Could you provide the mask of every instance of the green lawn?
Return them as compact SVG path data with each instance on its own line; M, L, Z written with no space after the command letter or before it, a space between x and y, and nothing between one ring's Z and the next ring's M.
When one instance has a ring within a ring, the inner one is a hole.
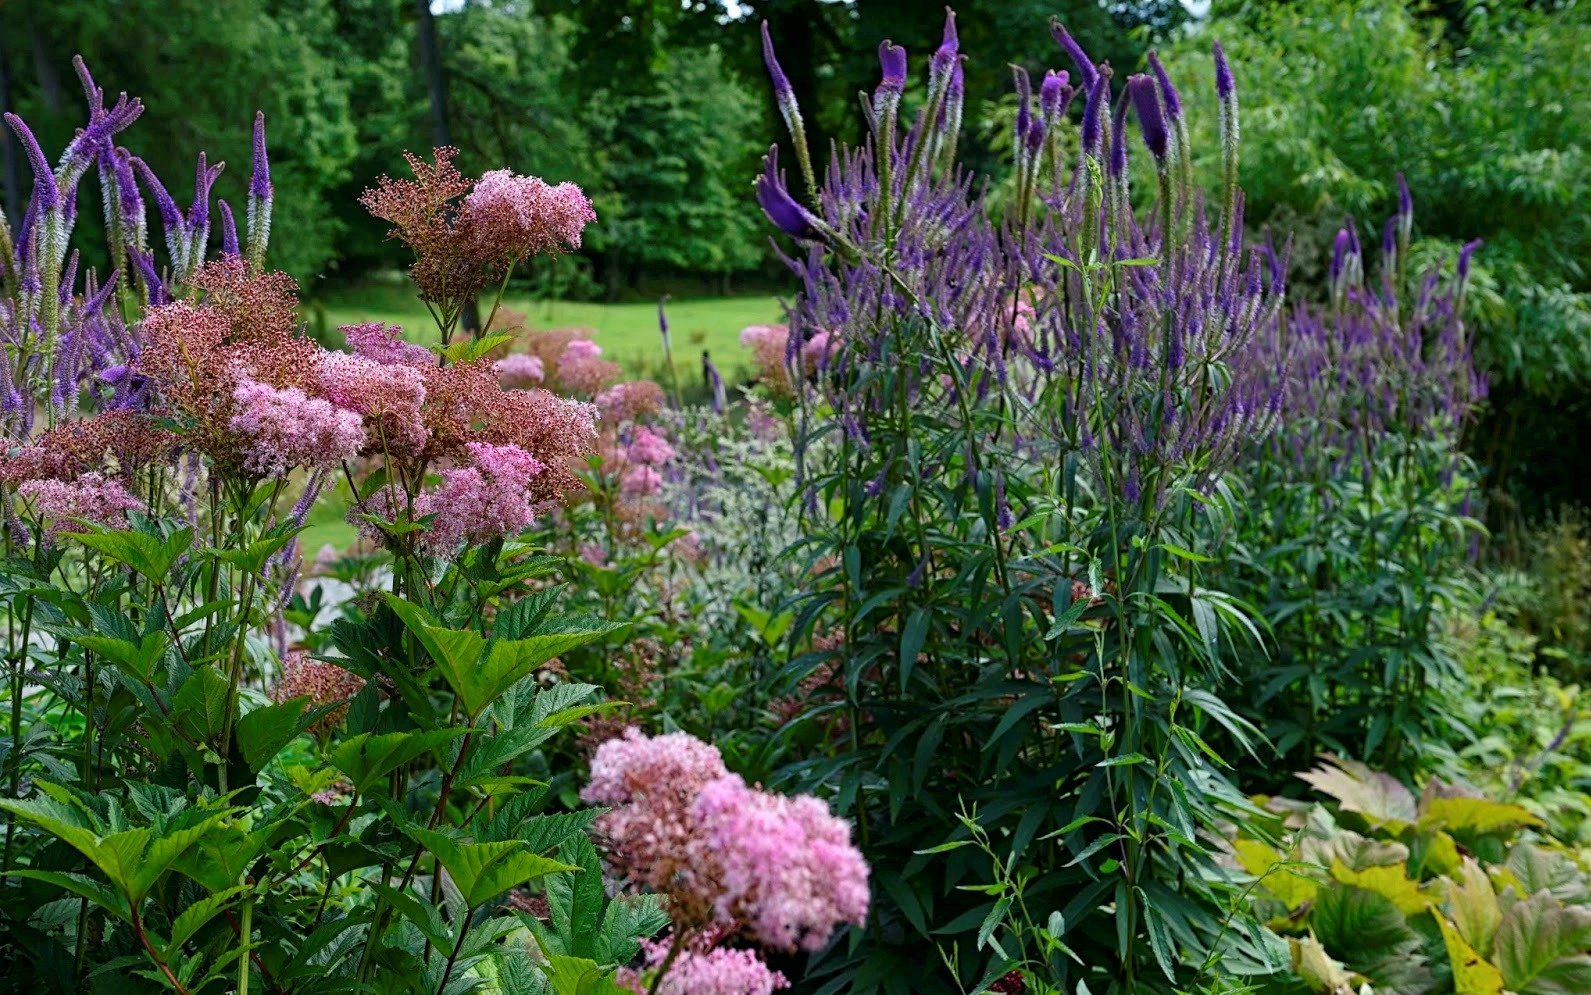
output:
M779 321L782 309L772 296L737 297L672 300L667 307L676 366L682 380L697 374L702 349L709 350L716 365L728 377L744 367L750 358L739 343L739 332L747 325ZM604 356L621 362L636 375L654 372L663 362L655 302L610 304L516 299L511 292L503 306L526 313L531 328L586 327L596 330L595 341L604 348ZM370 285L325 294L312 304L308 316L312 323L324 321L327 328L358 322L382 321L402 326L414 341L427 341L435 332L428 312L407 287Z

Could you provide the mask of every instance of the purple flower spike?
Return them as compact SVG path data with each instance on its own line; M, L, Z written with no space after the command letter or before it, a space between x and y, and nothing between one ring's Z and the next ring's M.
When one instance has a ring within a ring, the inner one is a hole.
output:
M1128 160L1128 147L1125 124L1127 111L1130 101L1127 94L1123 93L1117 102L1114 114L1108 172L1111 177L1120 178L1126 175Z
M1155 82L1147 76L1140 74L1129 77L1128 89L1146 146L1158 161L1166 157L1168 146L1168 134L1163 110Z
M56 182L55 175L31 131L21 118L11 113L5 113L4 118L22 144L35 177L35 193L40 214L54 210L61 202L61 192Z
M1216 85L1218 97L1223 101L1235 95L1235 81L1228 61L1223 48L1219 41L1213 41L1212 48L1215 65Z
M269 199L273 194L267 151L265 127L265 117L263 112L257 112L255 117L253 137L253 167L249 191L250 196L259 199Z
M1458 277L1461 281L1468 278L1472 257L1476 251L1484 245L1484 239L1474 239L1463 246L1459 254L1457 266Z
M942 40L941 44L934 54L932 64L936 73L947 71L950 65L955 62L959 53L959 39L957 33L954 11L947 6Z
M1398 214L1402 217L1412 218L1414 206L1411 193L1403 173L1399 171L1396 175L1396 182L1398 190Z
M1051 32L1054 39L1073 61L1077 69L1084 88L1091 91L1099 74L1097 69L1081 47L1060 22L1058 18L1051 18Z
M1329 278L1334 284L1339 279L1343 272L1345 261L1349 254L1348 250L1350 238L1348 231L1341 228L1335 237L1333 245L1333 253L1329 271Z
M1108 78L1103 74L1096 73L1091 82L1081 124L1081 142L1084 153L1098 157L1103 151L1101 147L1103 133L1102 124L1105 104L1108 100Z
M879 47L879 55L882 71L878 92L882 94L901 94L904 90L907 77L907 52L903 47L895 45L886 39Z
M1069 79L1068 72L1048 70L1041 85L1039 101L1041 112L1047 120L1053 124L1059 116L1064 106Z
M189 213L188 220L190 228L196 230L202 227L207 227L209 222L209 203L211 191L214 183L224 169L224 163L218 163L212 167L207 164L207 155L202 151L198 157L195 181L195 197Z
M790 195L778 166L778 151L775 145L764 159L764 172L755 180L755 191L758 202L771 222L782 231L796 238L811 239L817 235L813 216Z
M950 80L947 93L953 97L961 97L964 92L964 68L962 63L958 58L951 71Z
M1031 118L1031 86L1029 77L1025 69L1019 66L1012 66L1015 93L1017 101L1016 117L1014 126L1016 138L1020 142L1024 140L1030 126Z
M1179 96L1157 54L1152 51L1147 56L1158 86L1161 99L1165 108L1166 115L1172 123L1181 119L1182 109Z
M182 213L164 186L147 164L137 157L132 157L131 162L149 190L154 199L163 224L170 231L176 231L183 223Z
M776 56L767 20L763 20L761 26L762 48L763 58L771 80L776 101L782 107L786 101L794 100L793 89Z
M225 257L236 257L240 255L240 249L237 230L233 213L227 201L222 199L217 202L222 224L222 252Z
M708 356L704 352L703 363L704 373L711 391L712 399L712 408L715 414L723 415L727 407L727 394L722 376Z
M1388 257L1395 256L1397 239L1399 217L1395 216L1387 219L1384 229L1382 250L1384 255Z

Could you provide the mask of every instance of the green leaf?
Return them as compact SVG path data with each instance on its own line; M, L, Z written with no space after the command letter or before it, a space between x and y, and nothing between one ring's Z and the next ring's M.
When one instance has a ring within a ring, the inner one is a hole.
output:
M1392 900L1363 888L1337 883L1324 888L1318 893L1310 917L1311 928L1326 950L1355 970L1368 974L1371 966L1393 957L1406 956L1418 947L1420 941Z
M240 885L207 896L186 907L172 923L171 932L165 944L165 954L169 960L179 953L183 944L195 933L224 909L241 894L249 890L249 886Z
M228 681L213 666L202 666L192 671L172 700L173 719L182 726L190 738L198 742L209 742L219 736L224 727L229 695Z
M238 746L251 769L258 773L290 742L306 729L316 718L305 714L311 699L306 695L253 709L239 718L235 730Z
M1476 950L1484 952L1492 950L1495 934L1501 919L1501 912L1494 889L1487 874L1473 858L1465 856L1457 876L1448 882L1448 902L1454 925L1465 942Z
M917 607L911 612L901 632L899 656L901 688L904 692L909 685L911 675L926 639L930 618L928 610L923 607Z
M600 858L588 838L582 834L573 837L560 848L559 856L581 869L582 873L553 875L547 882L546 890L552 924L557 933L566 940L566 952L572 955L604 959L604 952L596 948L606 903Z
M155 583L162 583L179 557L191 547L194 533L188 526L180 529L164 539L142 532L110 529L90 526L91 531L72 534L76 540L115 561L123 564Z
M528 852L518 840L481 843L462 843L440 832L414 828L407 833L428 850L448 871L468 907L474 908L525 882L560 872L580 872L581 868Z
M85 875L24 868L10 871L9 876L38 880L89 900L119 919L130 922L130 911L125 897L113 891L100 882Z
M1326 761L1312 770L1297 776L1320 792L1337 799L1343 809L1359 813L1375 824L1386 825L1395 829L1416 822L1418 818L1416 799L1406 786L1390 775L1372 770L1364 764L1349 760Z
M1591 909L1565 905L1548 892L1544 891L1515 903L1504 912L1495 935L1494 960L1508 990L1519 995L1585 995L1591 988Z
M339 743L328 755L327 760L345 775L359 793L366 793L393 770L467 732L463 727L438 730L359 735Z
M409 892L401 892L387 884L373 881L368 884L406 919L414 925L435 947L446 950L451 946L453 939L436 906L427 901L423 902Z
M1503 995L1503 979L1497 968L1484 960L1481 956L1466 940L1459 929L1444 916L1437 915L1436 920L1441 932L1453 974L1454 984L1454 995Z

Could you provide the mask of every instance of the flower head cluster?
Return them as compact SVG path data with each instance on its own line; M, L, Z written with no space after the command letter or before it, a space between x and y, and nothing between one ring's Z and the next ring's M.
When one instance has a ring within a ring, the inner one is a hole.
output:
M318 357L317 378L320 393L333 404L363 416L367 453L409 454L418 451L426 442L427 432L424 422L425 378L422 369L399 361L386 364L362 355L327 351Z
M716 748L680 732L650 739L633 729L598 748L583 800L614 806L597 824L611 844L611 859L628 879L668 895L676 922L690 927L737 922L766 947L819 950L840 924L864 922L868 905L867 866L850 841L849 825L831 815L821 801L812 797L788 798L747 786L741 778L726 771Z
M401 328L380 322L341 326L347 345L358 356L386 365L409 365L423 368L437 365L437 356L422 346L403 341Z
M869 901L866 864L850 840L850 825L832 815L823 801L811 796L788 797L748 787L740 777L731 775L708 784L696 799L692 813L708 834L708 845L719 862L721 891L714 904L720 918L740 922L766 946L782 949L820 949L838 924L864 924Z
M752 950L719 946L703 950L693 943L677 955L656 990L661 995L768 995L791 986L782 973L772 969ZM647 970L659 970L668 956L669 944L643 940L642 946ZM620 986L637 993L647 993L643 971L627 968L620 970L615 980Z
M788 324L754 325L744 328L740 335L741 345L752 350L759 378L777 392L788 392L791 384L786 354L790 331Z
M376 217L393 223L389 234L408 245L417 259L410 271L424 298L452 315L484 289L504 277L509 268L529 254L560 252L580 246L583 228L597 219L589 201L574 183L550 185L537 178L517 176L505 170L492 171L479 181L467 180L453 164L457 149L437 148L430 163L406 152L413 179L395 179L385 176L361 196L361 203Z
M674 449L663 435L655 429L645 426L637 426L631 436L626 453L628 460L633 463L654 467L660 467L672 461L676 454Z
M303 696L308 696L313 707L338 705L315 722L309 730L316 734L328 733L341 726L346 717L348 701L361 691L367 683L363 678L332 663L313 659L303 650L292 650L285 655L281 677L271 689L271 699L277 703Z
M621 367L616 363L601 359L603 349L590 339L574 339L567 344L558 359L556 368L559 381L568 390L574 393L589 396L597 394L604 386L617 378L621 372Z
M60 533L77 530L79 520L107 526L124 527L127 523L127 511L144 509L143 503L129 493L121 481L90 471L70 481L51 479L35 479L24 482L17 488L19 497L29 504L38 520L46 524L45 539L50 540Z
M663 410L666 400L663 390L656 382L649 380L619 382L598 393L593 400L600 411L604 423L613 424L635 421L654 416Z
M481 241L480 251L513 260L540 253L552 254L580 247L583 229L597 218L592 205L577 185L567 182L553 186L536 177L519 176L508 170L493 170L484 174L464 198L461 212L464 222L473 227L475 237Z
M533 521L539 504L531 484L547 467L519 446L469 443L466 447L472 464L444 470L440 486L421 495L415 506L419 515L437 515L425 540L428 547L438 551L452 550L461 542L481 542L523 532Z
M497 361L494 367L504 388L520 388L541 385L546 379L545 365L540 357L524 353L513 353Z
M233 389L236 411L228 424L244 440L241 447L244 469L260 476L274 476L298 467L326 469L357 455L365 443L365 433L359 413L337 407L322 398L308 396L296 387L280 389L246 378Z

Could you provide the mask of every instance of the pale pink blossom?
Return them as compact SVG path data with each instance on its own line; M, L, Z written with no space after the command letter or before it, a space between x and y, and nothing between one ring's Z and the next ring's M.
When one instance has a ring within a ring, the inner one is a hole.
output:
M630 421L656 414L663 408L665 400L664 392L658 384L649 380L619 382L597 394L593 400L600 410L604 421L613 424Z
M601 359L602 348L589 339L575 339L568 343L560 355L557 370L558 378L568 390L591 396L602 390L603 386L616 378L621 373L621 367L616 363Z
M127 511L144 509L144 504L128 492L119 480L91 471L71 481L48 479L28 480L18 485L16 494L30 505L35 516L46 525L45 539L48 543L61 532L82 531L78 520L111 527L124 527L127 523Z
M518 446L470 443L466 446L473 465L456 467L443 472L440 486L421 495L416 502L417 516L436 515L425 540L427 547L437 551L451 549L463 541L482 542L517 534L533 524L538 507L531 489L532 480L546 469L544 464Z
M804 366L808 372L825 367L835 345L831 332L820 330L811 337L801 348L801 355Z
M663 483L662 475L650 465L635 465L625 471L620 480L620 492L628 497L651 497L660 493Z
M633 463L654 467L659 467L667 464L673 460L676 454L673 448L662 434L649 427L637 427L632 437L627 450L628 460Z
M348 346L358 355L382 364L423 367L436 366L438 362L437 356L425 347L404 341L402 327L375 322L340 326Z
M545 370L543 361L540 357L523 353L513 353L494 363L494 368L503 387L508 388L516 388L540 385L545 379Z
M321 394L336 406L356 412L363 417L367 435L367 449L371 452L413 452L423 447L428 435L423 413L426 391L424 374L413 366L385 364L363 355L324 351L318 358L317 378Z
M657 989L658 995L768 995L789 987L789 982L782 973L772 969L752 950L735 948L717 947L705 951L689 947L677 956ZM638 994L647 992L645 974L658 969L668 955L669 943L641 940L646 965L643 972L628 968L620 970L615 979L618 984Z
M365 443L365 433L359 413L339 408L323 398L309 396L297 388L280 389L245 378L232 391L237 408L228 425L241 437L245 468L262 476L277 475L297 467L328 468L357 455Z
M480 243L478 250L484 255L509 260L516 260L530 254L553 253L580 248L584 228L596 219L596 212L577 184L566 182L553 186L536 177L519 176L508 170L494 170L483 174L463 201L461 214Z
M849 824L831 814L826 804L813 796L789 797L748 787L737 775L727 775L704 786L691 811L703 828L718 866L721 891L714 904L720 918L739 921L763 944L778 949L820 949L840 924L864 924L869 901L867 864L851 842Z

